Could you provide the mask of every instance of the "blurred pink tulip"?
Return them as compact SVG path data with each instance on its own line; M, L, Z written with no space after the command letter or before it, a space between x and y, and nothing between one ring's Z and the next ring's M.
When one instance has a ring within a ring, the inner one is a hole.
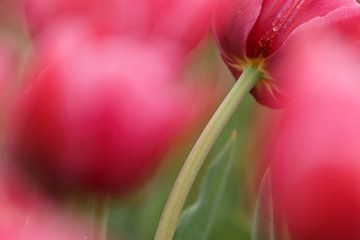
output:
M349 14L358 13L360 8L355 0L335 0L331 1L301 0L247 0L243 1L237 0L224 0L222 5L216 12L214 20L214 29L219 47L224 60L231 70L237 79L240 75L244 66L250 64L260 64L264 74L264 78L257 83L252 92L257 101L269 107L278 108L287 105L288 98L286 88L288 79L278 79L273 75L272 62L273 55L277 53L283 46L290 36L296 34L300 27L305 28L309 25L320 24L329 24L326 22L343 22L346 27L354 24L354 22L349 23L343 19L347 19ZM311 27L306 29L311 31Z
M177 45L186 52L194 48L205 36L211 24L211 14L217 0L199 0L195 1L191 0L92 0L25 0L26 10L28 22L32 35L36 36L45 29L51 26L54 21L60 18L68 18L79 17L87 20L101 33L109 33L131 34L143 38L147 41L152 39L168 42Z
M65 40L73 37L69 33L56 38L59 42L52 42L48 45L56 46L51 53L43 53L40 62L40 67L36 68L36 78L24 95L17 109L11 129L9 149L16 161L41 183L44 187L53 191L74 191L122 194L132 190L149 177L156 168L170 145L175 139L197 116L205 102L201 93L188 90L180 81L176 81L178 72L174 70L171 58L167 56L166 52L130 38L95 38L89 34L75 31L72 41Z
M274 142L270 144L269 158L271 163L272 176L273 196L278 234L282 233L284 224L292 240L337 240L341 239L352 240L360 240L360 231L358 225L360 218L360 101L359 93L360 85L360 67L359 48L354 48L350 41L344 41L343 34L331 32L327 34L319 31L318 35L310 35L311 38L300 39L302 48L292 48L294 62L282 66L292 73L294 83L293 94L293 106L286 111L280 122L280 128ZM282 235L276 239L289 239Z

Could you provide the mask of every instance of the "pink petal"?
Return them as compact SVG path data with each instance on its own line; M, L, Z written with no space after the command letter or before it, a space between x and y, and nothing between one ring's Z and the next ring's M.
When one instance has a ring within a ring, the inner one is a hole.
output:
M146 41L155 39L170 44L178 45L186 53L194 48L206 35L211 23L211 17L213 9L215 8L218 0L173 0L169 1L157 0L92 0L88 1L84 0L25 0L27 17L29 27L33 36L36 37L42 32L60 19L80 18L89 22L100 34L112 34L131 35L142 38Z
M328 15L324 17L320 18L316 18L308 23L304 24L294 31L289 37L289 43L300 34L304 34L308 31L333 31L339 34L342 38L346 38L355 47L360 47L360 42L358 37L360 33L360 27L359 23L360 15L360 4L355 4L358 6L350 7L344 7L334 11Z
M162 16L157 19L155 34L163 35L168 38L173 39L184 46L185 50L189 51L195 47L205 36L210 28L213 10L218 8L217 7L219 0L172 0L170 5L163 3L163 10L161 14Z
M283 93L284 99L280 100L279 101L286 105L291 101L291 93L294 82L294 72L291 72L289 66L295 62L297 57L294 45L299 48L303 47L301 41L304 37L304 35L308 35L308 38L317 38L323 36L319 33L330 31L337 35L340 38L344 38L348 45L352 45L360 54L360 42L358 37L360 33L360 9L359 5L351 8L345 7L336 10L324 17L318 17L302 25L291 34L279 50L266 59L264 65L271 78L267 80L270 81L273 88L278 90L278 92ZM256 99L264 98L260 93L254 92L254 95ZM265 105L272 106L271 101L275 100L268 100L267 102L263 101ZM297 66L299 72L301 72L303 67Z
M178 72L172 62L172 56L168 56L166 50L153 46L131 37L117 38L98 38L85 30L59 32L43 46L57 46L50 52L40 52L42 57L34 83L30 86L20 103L12 128L11 150L16 161L21 166L28 164L39 172L36 179L48 190L63 190L67 192L75 191L123 194L135 189L147 180L160 163L169 147L176 139L200 114L203 106L207 106L201 92L195 93L184 86L182 81L178 81ZM52 48L44 47L41 51L46 51ZM83 29L76 25L77 30Z
M220 51L226 62L238 65L241 65L239 61L246 59L246 43L248 36L256 21L260 13L262 0L223 0L215 13L214 20L214 26L215 36L220 47Z
M293 240L316 240L320 239L335 240L341 239L356 240L360 238L357 224L360 220L360 190L359 186L360 158L359 138L360 100L359 96L360 82L360 66L359 49L353 47L348 41L343 39L332 31L310 33L299 40L299 45L293 45L292 51L295 55L294 64L283 65L292 74L293 86L292 96L294 104L285 113L280 123L279 133L275 139L269 154L272 164L274 199L276 214L281 216L287 222Z
M326 0L284 0L278 1L268 0L264 0L260 14L248 38L247 55L251 58L256 58L260 56L266 57L272 54L281 46L283 42L294 29L306 22L318 16L324 16L336 9L343 6L353 6L358 4L353 0L334 0L330 1Z

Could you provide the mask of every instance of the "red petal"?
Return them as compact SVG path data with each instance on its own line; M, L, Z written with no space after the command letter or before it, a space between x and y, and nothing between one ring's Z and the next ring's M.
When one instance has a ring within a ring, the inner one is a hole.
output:
M291 96L291 92L294 84L294 72L290 66L296 64L297 58L296 45L297 43L298 48L303 48L303 44L300 40L304 38L304 35L311 39L321 38L325 37L319 33L324 32L331 31L340 38L345 38L348 45L353 45L352 47L360 52L360 43L359 39L360 33L360 6L356 6L351 8L345 7L337 10L324 17L316 18L302 25L291 34L278 51L265 60L265 67L271 78L267 81L271 81L271 86L282 93L286 93L287 96ZM269 99L261 102L268 106L273 107ZM260 98L264 99L264 97L259 94L253 94L259 100ZM297 67L298 74L303 70L300 64Z
M283 64L293 81L294 90L293 94L294 104L285 114L280 123L279 134L268 139L275 142L270 151L269 158L272 163L273 188L275 208L275 214L284 217L294 240L336 240L340 239L353 240L360 239L360 234L357 224L360 220L359 161L359 135L360 101L358 90L360 86L359 77L360 64L359 49L354 49L350 42L331 31L312 31L303 38L296 38L300 45L292 45L291 50L297 58L293 59L294 64Z
M217 40L223 54L225 58L231 58L231 60L234 55L238 58L245 59L246 40L260 13L261 8L262 0L224 0L219 8L216 12L216 16L214 18L214 28Z
M353 0L334 0L330 1L326 0L284 0L280 1L264 0L261 13L249 36L247 48L247 53L249 57L254 58L258 57L262 54L265 58L278 49L291 32L300 25L318 16L324 16L336 9L342 6L349 5L353 5L358 4Z

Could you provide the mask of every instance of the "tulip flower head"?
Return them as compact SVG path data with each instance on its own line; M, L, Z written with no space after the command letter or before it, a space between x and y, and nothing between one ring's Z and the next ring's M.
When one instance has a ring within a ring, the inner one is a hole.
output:
M183 51L187 52L193 49L206 35L211 24L211 14L216 5L217 0L199 0L195 1L191 0L170 0L95 0L25 0L27 19L31 34L36 38L44 29L51 28L51 25L59 19L76 17L84 19L92 24L97 30L101 34L107 33L128 34L136 36L148 41L156 40L170 44L178 45Z
M358 226L360 219L360 150L359 142L360 130L359 124L360 114L360 99L358 93L360 86L360 61L359 56L360 48L355 48L340 36L333 33L326 35L318 35L318 39L302 40L302 49L292 49L297 56L295 64L283 65L296 76L292 79L297 82L293 92L294 96L293 106L286 111L280 122L279 131L271 145L269 157L271 164L274 208L279 239L288 239L280 235L284 225L292 240L317 240L321 239L334 240L342 239L353 240L360 239L360 232ZM302 66L302 71L298 72L298 66Z
M122 194L132 190L151 175L170 145L200 109L199 105L192 103L194 98L176 79L177 73L170 63L168 56L159 49L144 44L131 38L109 38L103 39L78 37L85 41L74 41L56 49L50 54L44 53L37 71L36 78L25 92L15 113L9 147L11 155L24 170L48 189L57 191L66 190L78 190L84 192L89 192ZM69 38L68 34L59 41ZM53 42L53 46L59 46Z
M258 82L251 92L259 102L270 107L278 108L287 105L288 98L284 81L290 81L277 79L272 74L273 70L271 66L272 58L285 44L290 36L297 32L298 27L305 27L313 21L327 23L330 13L342 10L342 14L337 14L337 21L347 17L346 8L351 8L355 11L359 11L359 7L355 0L341 0L327 1L305 0L284 0L280 1L268 0L225 0L221 7L216 13L214 19L214 29L219 47L224 60L237 79L246 65L260 65L264 74L264 78Z

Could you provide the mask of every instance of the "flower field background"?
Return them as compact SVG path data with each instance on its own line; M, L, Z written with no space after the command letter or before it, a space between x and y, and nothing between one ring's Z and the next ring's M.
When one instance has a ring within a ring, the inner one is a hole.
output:
M0 0L0 240L76 240L171 240L230 240L234 239L269 240L360 240L360 145L360 3L354 0L280 0L48 0Z

